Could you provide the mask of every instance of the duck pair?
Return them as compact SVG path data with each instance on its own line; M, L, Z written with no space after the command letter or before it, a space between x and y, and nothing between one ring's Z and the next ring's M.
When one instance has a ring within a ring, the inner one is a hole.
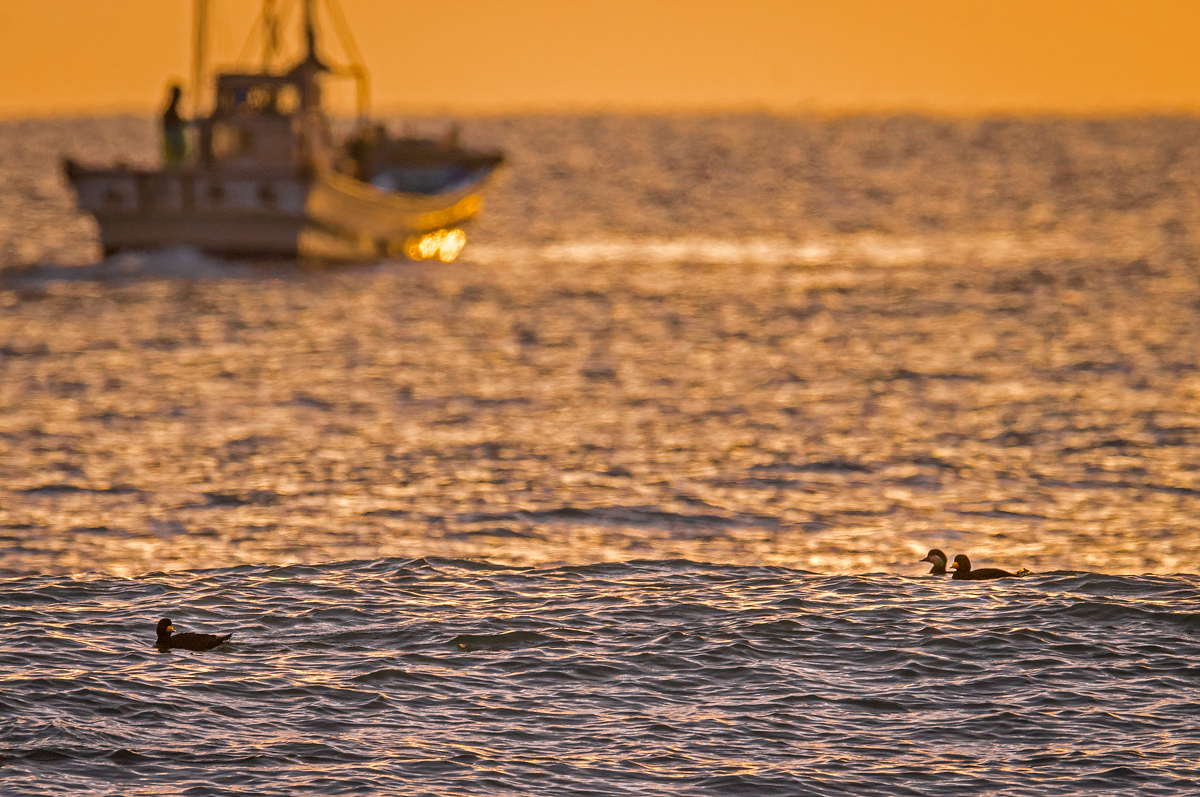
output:
M1017 574L996 568L985 568L973 570L968 555L960 554L954 558L952 567L954 571L953 580L987 580L1016 577ZM920 561L932 563L930 574L939 575L945 575L948 560L946 554L940 549L930 549L926 557Z

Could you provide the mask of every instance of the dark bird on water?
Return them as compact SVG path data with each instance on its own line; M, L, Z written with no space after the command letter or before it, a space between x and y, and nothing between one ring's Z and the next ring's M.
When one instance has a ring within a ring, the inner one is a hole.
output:
M926 557L919 561L932 563L930 574L939 575L945 575L947 572L946 568L948 560L946 554L940 549L935 548L930 550Z
M995 568L985 568L973 570L968 556L960 554L954 558L953 567L955 572L951 580L987 580L1016 577L1018 574Z
M207 634L187 632L174 635L174 628L169 618L164 618L157 624L157 639L156 646L162 649L182 649L194 651L205 651L210 650L227 641L232 637L232 633L224 635Z

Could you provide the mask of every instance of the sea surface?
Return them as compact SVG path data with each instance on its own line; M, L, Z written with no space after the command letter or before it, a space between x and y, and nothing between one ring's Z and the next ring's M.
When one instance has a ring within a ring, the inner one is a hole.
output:
M892 575L819 575L777 567L658 560L519 569L454 559L382 559L315 565L261 565L137 576L22 576L0 582L0 780L5 794L825 795L1188 795L1200 788L1200 577L1126 576L1058 572L996 583ZM206 654L153 649L153 620L169 614L177 629L233 631L233 642Z
M95 223L76 212L58 158L152 164L157 154L153 121L134 117L0 121L0 794L314 794L1195 795L1200 778L1200 120L745 117L501 117L464 120L467 141L505 149L511 160L456 264L390 262L330 271L302 263L227 262L184 249L100 259ZM931 546L1032 576L980 584L930 576L920 560ZM153 627L164 616L180 631L234 632L233 641L209 653L157 652ZM393 120L393 126L439 134L447 119Z

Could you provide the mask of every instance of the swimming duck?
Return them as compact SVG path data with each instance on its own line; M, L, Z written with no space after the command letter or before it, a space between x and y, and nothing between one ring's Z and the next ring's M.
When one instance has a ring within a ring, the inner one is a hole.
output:
M1018 574L995 568L985 568L973 571L968 555L960 554L954 558L953 567L955 572L951 580L990 580L994 579L1016 577Z
M944 575L947 573L946 568L948 559L945 553L940 549L935 548L930 550L925 558L919 561L932 563L930 574L939 575Z
M232 633L224 635L194 633L188 632L175 634L170 618L164 618L157 624L157 637L156 646L163 649L171 649L176 648L194 651L207 651L227 641L232 637Z

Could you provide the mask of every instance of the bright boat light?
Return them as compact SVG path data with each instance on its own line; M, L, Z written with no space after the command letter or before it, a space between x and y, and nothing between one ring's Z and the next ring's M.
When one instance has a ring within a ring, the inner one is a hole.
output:
M443 262L452 262L460 254L466 243L466 234L458 228L450 230L439 230L421 235L412 237L406 241L404 249L406 255L413 260L422 260L436 258Z

